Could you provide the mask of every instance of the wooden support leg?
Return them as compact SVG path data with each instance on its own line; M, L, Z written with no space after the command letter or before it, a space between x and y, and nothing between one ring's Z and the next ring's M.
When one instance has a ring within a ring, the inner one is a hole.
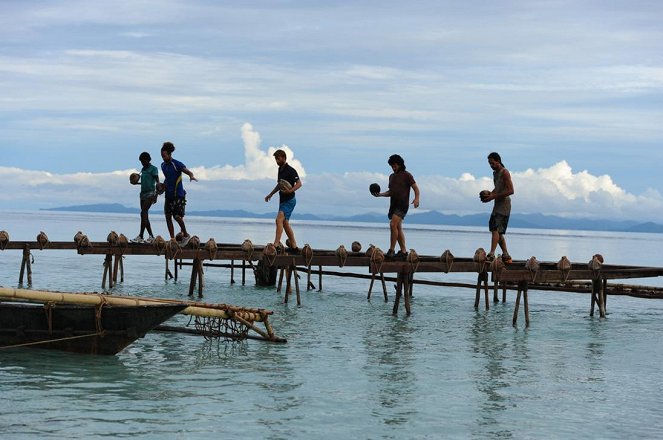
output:
M32 286L32 274L31 263L32 265L31 259L31 255L28 255L28 256L26 260L26 269L28 286Z
M277 293L279 293L281 292L285 269L284 268L280 268L279 272L279 276L277 286Z
M298 279L298 275L296 267L294 263L294 261L292 265L292 270L294 277L295 286L297 303L298 306L301 306L300 291Z
M120 264L119 262L120 269L120 280L123 284L124 280L124 274L123 259L124 259L121 255L120 258Z
M176 258L174 261L174 280L177 281L178 279L178 274L180 267L181 269L181 264L178 264L178 260ZM180 261L181 263L181 260Z
M320 265L318 269L319 271L319 287L318 291L322 291L322 266Z
M246 261L244 258L242 261L242 283L243 287L245 285L246 273Z
M204 274L202 260L198 259L195 259L196 267L197 267L198 283L198 294L199 298L203 298L204 282Z
M505 303L506 301L506 297L507 287L505 282L502 282L502 302Z
M102 280L102 288L105 289L106 287L106 280L108 275L108 287L110 290L113 286L112 275L112 254L106 254L104 264L104 270Z
M529 327L530 321L529 316L528 295L528 284L526 281L524 284L523 292L524 308L526 324L526 327Z
M232 259L231 262L231 285L235 284L234 275L234 259Z
M195 258L192 264L192 268L190 280L189 291L188 295L193 297L193 293L196 285L197 275L197 270L196 261Z
M479 305L480 301L481 285L481 275L480 272L477 278L475 299L474 308L478 310Z
M368 292L367 299L370 300L373 286L374 284L376 274L374 273L372 273L371 280L369 286Z
M384 277L384 273L382 272L380 272L380 277L383 290L383 293L385 302L388 302L387 290L386 283Z
M404 279L403 285L403 289L404 303L406 311L406 315L409 316L411 313L411 293L410 295L411 290L410 275L405 273L400 276Z
M397 315L400 299L402 294L403 286L403 280L401 274L399 273L397 277L396 293L395 298L394 304L392 312L393 315Z
M315 288L311 281L311 268L310 264L307 268L307 291L311 291L310 290Z
M590 316L594 317L594 311L596 300L596 284L595 280L592 280L591 302L590 311Z
M604 299L603 286L603 282L600 278L596 280L597 300L599 308L600 318L605 318L606 317L605 308L603 300Z
M486 310L489 310L489 291L488 280L488 276L487 272L483 272L482 275L482 279L484 287L485 295L485 304Z
M173 274L171 272L169 268L169 261L167 255L165 258L165 280L171 279L173 278ZM175 280L176 281L177 281L176 277Z
M607 280L605 277L602 281L603 303L605 313L607 313L607 297L608 296L607 289Z
M499 301L499 297L498 293L499 287L499 281L495 280L494 282L493 289L493 301L494 303L498 303Z
M293 273L291 267L287 267L286 270L286 293L291 295L292 291L292 277Z
M117 283L119 268L119 258L121 258L122 257L116 254L114 256L113 271L112 275L113 279L113 284L116 285Z
M20 269L19 278L19 284L22 285L23 283L24 275L26 264L26 260L25 256L23 256Z
M512 325L515 326L517 325L518 314L521 297L522 292L520 284L519 283L517 292L517 296L514 307L514 312L513 316Z
M30 249L29 245L25 244L23 251L23 256L20 270L19 279L19 284L23 285L23 281L26 268L27 268L30 261ZM31 279L29 279L28 283L31 284Z

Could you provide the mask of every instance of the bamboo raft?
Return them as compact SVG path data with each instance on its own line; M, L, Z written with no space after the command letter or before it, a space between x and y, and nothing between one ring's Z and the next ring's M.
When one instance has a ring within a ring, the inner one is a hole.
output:
M286 304L294 286L298 305L301 305L299 280L302 272L307 274L307 290L315 288L310 276L318 274L318 290L322 290L322 274L370 279L368 294L369 300L376 280L381 283L384 299L388 301L385 273L395 273L396 291L392 313L397 314L402 297L407 315L411 314L412 286L417 283L424 284L427 280L414 280L415 274L475 273L477 277L476 284L454 283L459 287L475 287L475 309L479 308L482 289L485 297L485 310L489 309L489 279L493 284L493 302L499 301L498 291L502 289L502 301L506 302L506 289L517 290L513 321L516 326L520 303L523 302L526 324L529 324L528 290L532 288L548 290L589 291L591 298L590 316L594 316L594 310L597 306L600 316L605 318L609 280L656 277L663 275L663 268L604 264L603 257L597 253L586 263L572 263L564 256L557 262L538 262L535 257L525 260L515 260L507 265L499 258L489 261L484 250L479 247L472 258L457 258L447 249L439 256L419 256L413 249L404 260L386 257L382 251L372 245L363 253L359 242L354 242L350 252L342 245L335 250L313 249L308 245L295 251L276 248L272 245L255 246L247 239L242 244L216 243L212 238L203 244L195 236L186 247L180 247L177 242L160 240L153 244L130 244L124 235L111 232L105 242L91 242L80 231L71 242L50 242L42 232L35 241L9 241L0 233L0 250L23 250L19 284L23 283L24 269L31 285L31 262L33 249L75 250L82 255L105 255L102 288L106 289L106 279L110 290L118 280L123 281L123 257L130 255L150 255L163 256L165 260L165 277L177 278L179 269L186 265L192 267L189 288L190 297L197 287L200 298L204 288L203 267L223 267L231 269L231 284L235 284L234 277L235 268L241 269L243 285L246 281L246 272L250 267L258 284L276 286L279 293L286 282L284 300ZM368 274L323 271L324 266L368 268ZM663 297L663 291L648 295L633 295L650 298ZM435 285L452 285L435 281L427 282ZM173 261L175 276L170 270L169 261ZM213 263L214 259L231 263ZM278 270L278 283L275 275Z

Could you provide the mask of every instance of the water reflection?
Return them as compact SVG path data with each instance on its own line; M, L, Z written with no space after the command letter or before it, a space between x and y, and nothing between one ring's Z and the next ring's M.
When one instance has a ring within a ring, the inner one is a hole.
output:
M377 393L369 393L369 397L376 408L372 411L382 418L385 425L404 425L417 413L413 406L416 390L416 376L414 372L414 359L413 338L415 337L412 326L407 318L399 319L384 319L383 326L376 336L376 329L366 332L363 340L366 352L366 363L364 368L369 381L377 385Z
M512 405L504 392L511 386L510 382L512 371L505 365L510 356L508 352L509 345L503 338L504 334L501 330L504 324L497 309L490 312L480 311L476 312L470 329L470 346L480 370L474 372L475 386L484 397L480 402L477 411L476 425L482 429L481 433L489 432L493 435L502 438L508 438L514 436L511 431L503 428L503 424L499 420L500 413L504 412ZM491 432L491 428L501 428Z

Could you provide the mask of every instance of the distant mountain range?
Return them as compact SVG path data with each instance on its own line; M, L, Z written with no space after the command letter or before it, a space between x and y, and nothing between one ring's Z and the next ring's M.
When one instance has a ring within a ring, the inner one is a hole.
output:
M601 219L592 219L570 218L538 214L512 214L510 219L509 226L519 228L580 230L601 231L634 232L663 233L663 225L651 222L621 221ZM488 214L456 215L449 215L434 211L420 213L410 213L407 218L407 223L416 224L462 226L487 226ZM48 211L93 212L124 213L139 213L139 209L118 204L89 204L42 209ZM326 216L296 213L296 220L303 220L366 222L380 223L386 221L386 215L373 213L350 216ZM186 214L194 216L242 218L274 218L274 212L260 214L241 210L219 210L191 211Z

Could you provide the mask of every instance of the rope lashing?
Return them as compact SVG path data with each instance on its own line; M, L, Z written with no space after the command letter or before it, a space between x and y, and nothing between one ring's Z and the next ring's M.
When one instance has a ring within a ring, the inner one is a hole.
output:
M557 264L557 268L561 271L563 281L566 282L569 276L572 266L571 262L569 260L566 256L562 256L560 260L559 260Z
M445 264L447 268L443 271L448 274L453 264L454 260L454 256L451 251L447 249L442 254L440 258L441 263Z
M345 264L347 260L348 254L348 253L345 247L342 244L336 249L335 254L339 263L339 267L344 267Z
M37 235L36 240L40 250L43 250L47 245L49 241L48 237L43 231L39 231L41 232Z
M251 240L247 239L242 243L241 247L245 254L245 258L244 259L251 262L254 251L254 247Z
M153 245L157 253L157 257L165 253L166 247L166 241L161 235L157 235L155 239L154 240Z
M205 245L205 249L208 253L209 257L210 260L214 260L216 257L218 249L217 245L214 239L210 238L206 243Z
M540 268L540 264L538 261L535 256L531 256L526 262L525 264L525 268L530 272L531 277L531 281L534 281L538 272Z
M7 231L3 230L1 231L0 232L0 250L5 250L5 249L9 242L9 234Z

